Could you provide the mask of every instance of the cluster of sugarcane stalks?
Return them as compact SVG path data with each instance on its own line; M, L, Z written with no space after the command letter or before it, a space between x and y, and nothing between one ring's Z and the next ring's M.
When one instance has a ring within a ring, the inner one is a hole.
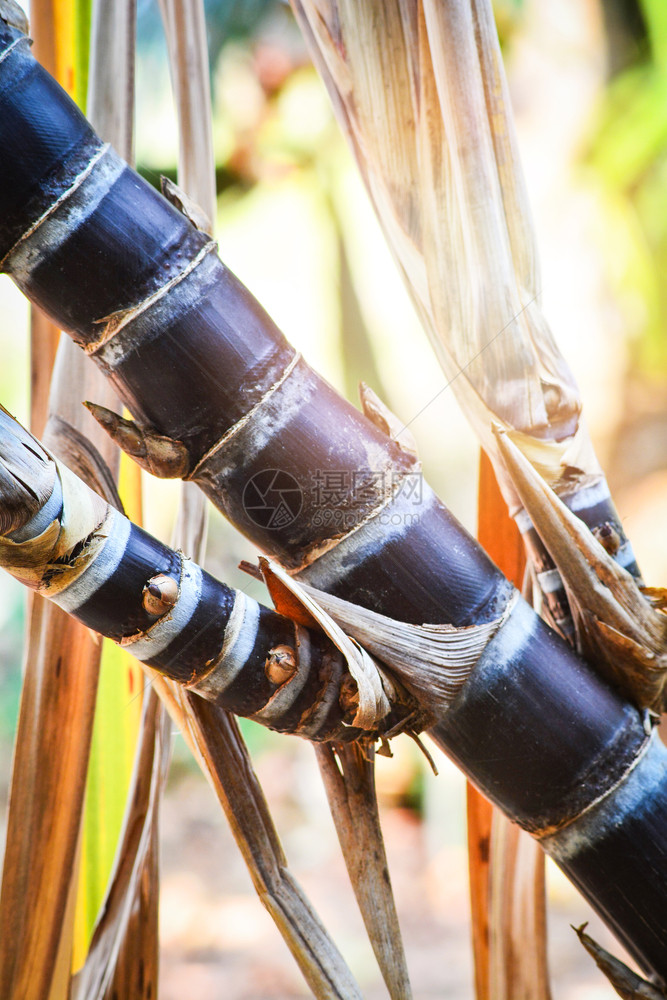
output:
M667 753L655 734L653 709L662 707L661 662L650 646L664 652L667 619L626 583L626 574L536 478L515 442L525 443L525 426L512 436L506 413L491 447L556 561L564 524L580 555L573 593L582 594L585 565L594 560L609 594L574 617L591 663L586 662L539 618L424 482L412 447L387 432L392 420L368 393L361 415L300 358L252 296L221 262L206 226L179 191L155 192L101 139L33 57L20 25L0 20L0 259L3 270L95 361L133 416L131 421L93 399L92 412L115 441L153 474L192 481L259 549L280 561L264 570L279 615L233 593L89 494L3 415L1 561L8 569L98 631L113 637L189 692L164 691L174 713L188 725L183 698L201 724L190 740L202 751L220 706L326 744L319 756L341 820L358 799L346 794L327 741L368 747L399 732L424 729L507 816L533 835L587 897L650 976L667 979ZM343 471L354 476L355 489L341 499L341 522L318 519L318 476ZM614 661L631 646L640 667L642 650L656 677L624 680ZM322 986L330 972L301 963L317 995L354 996L354 986ZM278 505L263 513L249 498L278 470ZM343 779L365 774L365 754L340 746ZM394 996L410 995L401 961L387 975ZM549 412L564 418L563 392ZM600 677L597 663L605 664L616 688ZM298 952L297 935L288 919L286 935ZM603 522L614 519L602 497ZM596 592L595 575L587 578L592 601ZM612 655L599 636L612 634ZM431 322L438 302L421 312ZM614 620L602 620L613 603Z

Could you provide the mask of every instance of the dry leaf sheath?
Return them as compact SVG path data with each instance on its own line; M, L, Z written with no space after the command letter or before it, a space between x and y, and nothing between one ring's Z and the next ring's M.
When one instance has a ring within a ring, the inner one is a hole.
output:
M106 148L30 57L27 44L15 30L2 25L0 40L0 247L2 266L29 296L41 302L110 376L139 425L186 446L191 477L244 533L308 583L384 615L413 624L487 625L507 615L452 704L432 728L433 736L503 811L538 836L646 968L667 976L665 959L667 872L667 784L666 751L645 730L641 713L617 696L518 599L508 583L420 478L417 496L409 490L415 458L345 402L299 358L252 296L223 266L207 238ZM251 515L243 497L249 482L275 468L294 480L300 503L276 524ZM341 499L339 523L318 519L317 474L324 470L357 475L358 492ZM46 114L59 124L47 143L31 121Z
M292 0L293 8L354 155L385 234L446 377L493 463L507 502L516 516L538 575L550 619L568 637L572 630L567 602L547 553L536 535L498 453L491 429L494 423L504 428L549 484L593 530L610 521L620 536L616 559L635 576L639 572L582 419L579 390L541 311L539 263L516 140L512 112L490 0Z
M602 544L568 508L536 472L507 434L498 433L499 447L517 493L561 575L573 615L577 647L617 687L640 707L650 709L659 715L666 709L665 688L667 681L667 615L643 595L635 579L615 561Z

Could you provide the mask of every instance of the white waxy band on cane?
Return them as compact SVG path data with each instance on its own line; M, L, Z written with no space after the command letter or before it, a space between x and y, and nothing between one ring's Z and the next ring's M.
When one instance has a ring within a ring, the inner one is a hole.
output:
M99 149L65 192L48 209L17 242L0 263L1 268L8 271L19 285L29 279L33 271L48 256L52 255L65 241L97 208L113 184L127 167L125 163L107 143ZM86 185L85 193L77 198L76 193L90 177L91 183Z
M124 557L131 531L131 524L126 518L113 508L109 508L109 516L105 522L105 529L108 533L107 540L97 557L80 576L53 598L54 603L69 613L75 613L78 608L92 598L102 585L115 573Z
M255 645L259 625L260 607L256 601L239 591L236 597L225 631L223 645L219 656L207 674L193 685L196 690L214 698L219 696L237 677L245 665Z

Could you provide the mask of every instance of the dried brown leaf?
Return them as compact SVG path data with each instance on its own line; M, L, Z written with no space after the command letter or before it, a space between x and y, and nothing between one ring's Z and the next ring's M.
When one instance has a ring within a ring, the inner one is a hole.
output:
M0 996L9 1000L42 1000L50 995L58 969L70 968L71 928L65 917L73 912L69 902L76 879L76 860L95 701L100 648L89 632L58 609L37 596L33 604L28 638L26 670L16 738L0 906Z
M544 855L539 845L525 832L495 809L492 836L490 907L490 997L494 1000L550 1000L551 995L548 975L546 945L546 909L544 871Z
M319 744L315 749L336 830L352 886L378 963L392 1000L410 1000L412 994L381 827L375 788L373 754L356 744Z
M599 470L584 430L579 434L579 393L539 308L538 264L502 64L490 1L374 0L361 4L346 0L292 0L292 5L350 143L379 218L441 364L487 451L497 454L490 428L492 419L524 432L535 449L541 449L552 481L563 475L563 451L575 452L576 464L585 474ZM509 480L502 483L508 501L516 501Z
M314 995L320 1000L362 1000L359 988L333 942L290 871L264 796L236 723L232 716L205 700L183 691L156 675L155 686L210 781L228 819L230 827L245 860L258 895L279 929Z

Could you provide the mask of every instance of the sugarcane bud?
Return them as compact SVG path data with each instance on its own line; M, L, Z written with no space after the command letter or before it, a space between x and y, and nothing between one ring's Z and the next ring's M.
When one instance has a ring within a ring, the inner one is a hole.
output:
M269 650L265 663L265 672L268 679L272 684L281 685L290 679L295 673L297 666L295 651L292 647L285 645L279 645Z
M144 588L142 595L142 603L145 610L151 615L160 617L169 612L177 602L179 590L178 583L171 577L165 574L157 574L148 581Z
M605 950L589 935L585 933L588 922L578 927L571 925L583 946L612 985L618 995L636 1000L664 1000L666 995L664 991L658 988L648 981L643 979L617 958Z
M105 407L86 401L84 404L93 416L119 447L131 457L144 469L159 478L183 478L189 473L190 461L188 451L182 442L158 434L149 428L141 426L134 421L126 419Z
M608 553L613 556L617 553L620 547L621 541L619 533L611 522L607 521L602 524L592 529L592 533Z

